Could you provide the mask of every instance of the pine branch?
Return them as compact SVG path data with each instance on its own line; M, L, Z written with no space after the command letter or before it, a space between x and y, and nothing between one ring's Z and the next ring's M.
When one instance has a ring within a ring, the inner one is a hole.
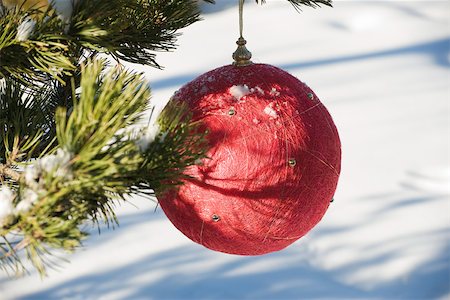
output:
M56 107L49 96L53 90L49 84L44 84L36 91L11 78L4 78L4 88L0 95L0 163L5 163L7 160L20 161L38 157L44 148L46 148L53 140L55 135L54 130L54 120L53 118ZM14 157L8 157L8 153L12 153ZM16 148L12 147L16 144Z
M63 24L56 14L52 11L48 10L41 12L40 10L32 9L25 11L15 10L4 10L0 15L0 58L0 77L12 76L24 83L32 84L31 80L36 80L43 81L48 80L46 74L61 81L61 75L70 73L75 68L67 56L68 46L62 42L63 38L62 33Z
M118 222L114 211L116 201L125 201L126 196L139 194L150 195L179 183L184 169L204 156L205 147L203 135L185 112L186 107L179 106L166 109L160 120L161 131L149 141L145 136L146 152L140 148L144 132L130 132L127 128L135 125L146 108L150 93L148 86L140 76L117 68L106 73L105 62L93 59L97 53L106 53L118 59L160 67L155 60L155 52L175 49L178 30L200 20L196 1L134 0L80 0L69 12L69 18L53 4L37 8L21 2L6 8L0 5L0 197L4 208L0 215L0 236L4 241L0 243L0 269L22 271L20 251L24 251L36 269L43 275L52 262L46 258L57 248L72 251L81 245L81 240L87 235L79 226L89 220L98 223L114 224Z
M73 110L69 115L64 107L57 108L55 120L57 143L46 150L35 160L13 161L22 171L19 178L15 177L15 185L10 187L0 184L0 193L8 194L12 203L14 214L0 222L0 236L5 239L10 232L18 232L22 241L6 252L0 254L0 267L4 268L19 257L15 252L25 249L29 259L41 274L45 274L47 261L45 257L52 248L60 248L71 252L81 245L81 241L87 234L80 230L80 225L89 220L98 223L114 224L118 222L113 209L117 201L126 201L126 196L140 194L153 195L154 190L160 192L179 183L183 170L204 156L205 150L204 133L199 130L199 124L191 122L185 106L169 106L159 118L161 131L152 140L148 140L148 146L144 152L139 146L143 132L136 133L125 128L136 125L146 108L150 93L148 85L139 75L124 71L120 68L113 68L106 72L104 60L93 60L81 65L80 94L74 93L75 85L72 85L74 103ZM21 154L23 144L15 142Z
M146 64L161 68L155 58L157 51L169 51L175 49L179 30L201 19L197 3L193 0L117 0L113 1L107 0L80 0L75 5L70 19L67 23L62 21L61 14L50 6L44 11L38 9L22 10L3 10L0 14L0 77L12 76L32 85L32 80L45 81L50 77L56 79L65 85L64 76L71 76L76 69L76 65L84 53L102 52L111 55L116 58L135 63ZM19 34L20 27L29 29L25 33Z
M331 8L332 4L332 0L286 0L289 1L291 4L297 11L301 11L301 7L304 6L308 6L313 8L317 8L321 6L320 5L330 6ZM267 1L265 0L256 0L257 3L261 3L263 4Z
M142 190L149 187L159 193L164 192L167 188L172 188L182 183L182 179L186 177L183 173L186 167L196 164L200 159L205 157L208 147L208 143L206 138L207 132L201 127L201 123L197 122L191 122L192 114L188 112L188 108L187 104L181 101L171 101L165 108L159 117L158 122L162 133L148 148L144 153L144 161L141 167L137 171L137 177L141 183L138 188Z
M17 182L20 178L20 173L12 169L6 165L0 164L0 182L1 180L2 182L4 177L8 177Z
M109 53L115 57L129 62L149 65L160 68L155 59L155 52L162 51L169 51L175 49L175 43L178 36L177 31L199 20L199 10L196 1L188 0L135 0L131 1L127 0L114 1L104 0L99 0L91 3L87 2L76 11L74 17L72 32L83 47Z
M332 4L332 0L288 0L286 1L290 2L297 11L301 11L301 7L304 6L308 6L313 8L317 8L321 5L330 6L331 8ZM259 3L263 4L267 1L265 0L255 0L259 5ZM213 4L216 2L213 0L205 0L205 2L208 2Z

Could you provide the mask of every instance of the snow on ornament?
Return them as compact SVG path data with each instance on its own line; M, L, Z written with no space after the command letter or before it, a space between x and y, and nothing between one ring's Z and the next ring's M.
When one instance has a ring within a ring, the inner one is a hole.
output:
M251 55L245 47L245 40L241 37L238 41L238 49L233 55L234 63L205 73L184 86L172 97L171 101L187 103L193 116L193 121L200 121L208 132L209 150L202 163L188 168L184 174L191 176L177 189L158 195L159 203L170 221L188 238L212 250L239 255L259 255L283 249L303 236L321 220L333 197L340 173L341 151L339 136L330 114L312 90L305 84L283 70L267 64L253 64L250 60Z

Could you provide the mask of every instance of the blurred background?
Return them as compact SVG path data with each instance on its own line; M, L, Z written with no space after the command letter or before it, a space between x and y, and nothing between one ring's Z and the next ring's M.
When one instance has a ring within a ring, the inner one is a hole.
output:
M43 280L36 274L19 279L10 279L0 274L0 299L307 299L316 298L339 299L359 298L370 299L450 299L450 1L334 1L334 8L304 9L300 14L285 0L272 0L262 7L247 0L244 14L245 20L244 33L255 62L272 64L284 69L308 84L317 94L333 116L341 137L343 153L342 172L335 199L322 221L307 235L283 251L259 257L242 257L212 252L190 241L175 229L153 202L143 199L135 199L119 208L120 228L102 230L101 236L92 227L92 235L85 243L85 248L67 257L71 263L62 263ZM153 92L152 101L160 109L178 88L206 71L230 63L238 33L238 19L237 0L217 0L215 5L203 5L205 19L185 29L179 40L179 47L174 53L160 53L158 62L164 66L164 70L128 65L137 71L143 71L151 84Z

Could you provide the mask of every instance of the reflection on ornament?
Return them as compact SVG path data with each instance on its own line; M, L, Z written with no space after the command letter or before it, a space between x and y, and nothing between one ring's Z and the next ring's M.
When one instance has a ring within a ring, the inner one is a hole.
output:
M340 171L341 150L338 132L327 110L308 86L284 71L273 66L264 64L252 64L245 66L225 66L206 73L181 88L171 100L187 102L195 120L201 121L207 130L210 147L207 160L184 171L192 177L177 189L158 196L161 207L175 226L189 238L213 250L240 255L258 255L283 249L304 235L320 221L328 207L335 191Z

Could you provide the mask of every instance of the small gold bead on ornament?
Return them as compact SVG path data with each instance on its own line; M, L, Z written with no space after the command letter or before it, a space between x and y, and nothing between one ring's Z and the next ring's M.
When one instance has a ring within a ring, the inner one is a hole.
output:
M295 158L290 158L288 161L288 163L290 167L294 167L296 165L296 161Z

